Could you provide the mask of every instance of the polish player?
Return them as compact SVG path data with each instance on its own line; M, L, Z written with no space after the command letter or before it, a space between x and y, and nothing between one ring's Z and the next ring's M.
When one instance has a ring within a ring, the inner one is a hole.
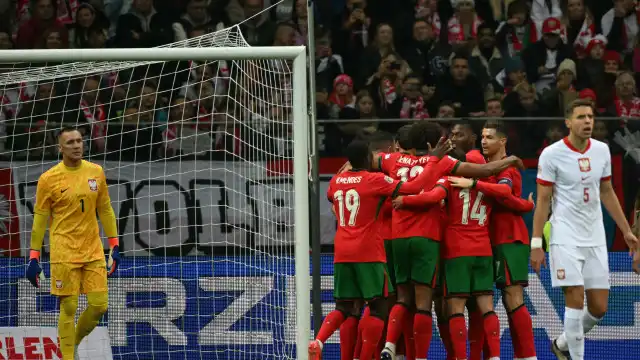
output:
M426 358L432 333L432 317L431 312L434 288L438 282L440 238L439 230L440 214L435 217L434 212L415 213L415 211L399 209L394 211L392 224L393 240L391 241L397 287L397 301L390 313L385 346L381 354L381 360L395 359L397 341L402 333L406 333L406 326L413 321L413 332L415 339L416 359ZM441 136L442 130L438 124L428 121L421 121L413 124L410 131L409 142L405 151L391 154L381 154L373 161L376 166L386 174L398 180L409 181L423 172L425 164L429 161L429 152ZM455 174L469 176L488 177L521 160L513 156L498 163L480 165L460 162L447 156L438 163L441 174ZM414 300L418 312L412 316L410 310ZM432 188L425 188L428 192Z
M51 218L50 235L51 293L59 298L60 308L58 331L63 360L77 359L77 346L96 326L107 309L108 299L107 274L113 274L120 260L116 222L103 170L99 165L83 160L83 140L80 132L72 128L63 128L58 136L59 150L62 154L62 161L41 175L37 184L34 220L31 237L31 254L26 276L35 287L39 287L39 280L42 275L39 259L45 233ZM104 252L96 216L96 211L99 217L109 241L110 247L109 264L105 262ZM75 316L78 305L78 296L82 293L87 295L88 306L75 325Z
M535 211L531 244L531 266L538 272L546 260L542 244L543 228L552 204L549 258L552 286L563 288L565 303L564 333L552 342L552 350L558 359L584 360L584 335L596 326L607 310L609 290L609 277L608 256L602 215L601 204L605 207L621 231L628 246L634 253L633 267L636 272L640 272L640 253L638 249L638 242L621 208L611 183L611 158L608 146L604 143L591 138L594 122L594 113L590 101L576 100L568 108L565 122L569 132L568 136L544 149L540 157L537 178L537 202ZM585 290L587 306L584 310Z
M509 207L503 202L494 205L489 223L496 273L496 287L501 290L503 303L507 312L514 353L516 360L535 360L536 356L532 320L524 301L524 289L528 284L528 268L530 251L528 231L521 212ZM498 122L492 122L485 125L482 131L482 149L484 154L490 162L499 160L506 157L506 149L507 137L506 132ZM521 173L514 168L508 168L497 175L497 183L509 185L513 196L520 198L522 193L522 182ZM528 197L531 204L529 211L533 210L532 193Z
M379 210L387 197L393 197L399 194L416 194L426 187L433 187L440 176L439 159L450 150L448 143L443 140L438 143L430 160L425 166L426 171L411 182L398 181L379 173L370 172L366 169L370 166L372 155L368 142L355 140L347 148L347 156L352 168L333 177L329 185L328 198L333 204L333 209L338 218L338 226L334 243L334 296L336 300L336 309L326 317L316 338L309 344L308 353L311 360L320 360L323 344L354 310L354 299L366 300L371 315L363 320L361 359L371 360L376 350L382 334L387 313L386 297L387 283L387 275L385 269L386 258L380 228L382 223L378 221Z

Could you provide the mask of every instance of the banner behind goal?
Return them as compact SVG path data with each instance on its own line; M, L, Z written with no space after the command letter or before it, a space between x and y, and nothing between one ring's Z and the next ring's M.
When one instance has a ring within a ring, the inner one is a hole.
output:
M305 349L310 336L309 283L306 56L304 47L249 48L236 27L161 48L132 49L0 51L0 233L0 310L0 357L59 358L56 337L57 303L49 294L49 282L35 290L24 277L38 176L58 162L56 133L63 127L74 126L83 131L85 158L104 167L119 228L121 253L126 257L116 276L109 280L109 311L102 324L81 346L82 359L306 359L306 351L296 356L296 343ZM48 279L48 242L45 238L43 267Z

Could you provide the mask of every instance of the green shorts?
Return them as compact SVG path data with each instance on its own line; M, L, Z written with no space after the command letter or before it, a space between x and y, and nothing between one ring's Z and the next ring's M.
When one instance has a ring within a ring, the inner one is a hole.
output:
M494 281L493 257L486 257L465 256L461 257L444 260L444 293L445 297L468 297L472 295L485 295L493 294L493 279Z
M391 240L396 284L404 284L412 281L416 283L427 285L434 288L439 284L439 278L438 274L440 265L440 242L421 237L411 237Z
M396 284L394 264L393 257L393 251L392 242L389 240L384 240L384 246L387 260L386 267L387 272L389 280L389 293L395 292L395 288Z
M387 297L388 293L388 276L386 272L386 264L379 262L371 262L367 263L334 263L334 299L359 299L370 300L376 298Z
M496 276L495 280L497 288L502 288L513 285L520 285L526 287L528 284L529 268L530 246L519 242L515 243L503 244L495 246L493 250L495 266L495 272Z

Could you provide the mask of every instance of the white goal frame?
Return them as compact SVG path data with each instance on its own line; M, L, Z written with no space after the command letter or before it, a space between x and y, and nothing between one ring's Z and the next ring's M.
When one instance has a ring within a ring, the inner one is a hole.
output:
M307 102L307 63L306 48L302 46L287 46L285 47L248 47L170 48L100 49L68 49L0 50L0 63L30 62L34 63L53 62L132 61L151 63L155 62L178 61L247 60L293 60L292 77L293 150L294 216L295 254L296 318L296 355L298 359L307 360L307 348L310 337L311 316L310 301L309 219L308 180L309 165L308 157L309 121ZM52 74L51 78L63 76L65 74Z

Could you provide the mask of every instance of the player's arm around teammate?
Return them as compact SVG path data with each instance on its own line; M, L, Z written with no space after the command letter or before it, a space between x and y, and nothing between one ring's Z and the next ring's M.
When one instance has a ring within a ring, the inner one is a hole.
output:
M49 219L52 219L50 231L51 293L60 298L60 313L58 323L58 332L63 360L74 359L78 344L93 330L107 309L108 302L107 271L97 220L95 215L97 210L112 249L109 258L110 272L114 271L119 260L115 215L111 207L104 173L100 166L82 160L83 148L82 135L76 129L64 128L58 136L59 146L63 161L46 172L40 178L37 185L33 227L32 231L30 260L26 276L34 286L38 287L42 272L39 263L40 252ZM87 293L88 307L81 315L76 327L75 318L80 293Z

